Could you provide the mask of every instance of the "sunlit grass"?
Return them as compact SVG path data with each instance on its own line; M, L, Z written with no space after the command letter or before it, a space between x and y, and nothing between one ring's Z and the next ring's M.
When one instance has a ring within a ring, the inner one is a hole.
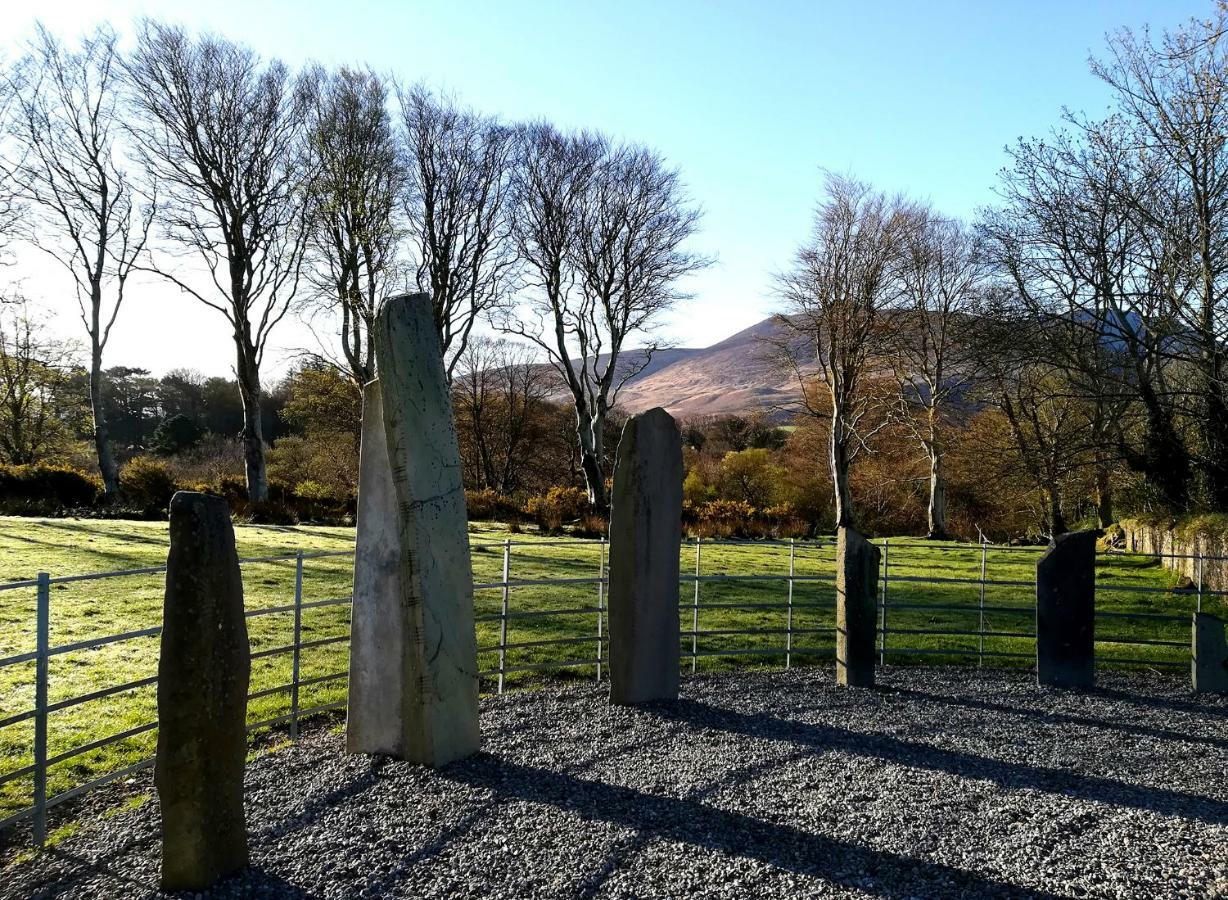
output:
M891 604L927 604L923 609L888 608L888 663L975 662L980 638L908 632L976 630L983 614L987 631L1033 632L1033 570L1040 550L990 549L984 555L987 579L1021 584L987 586L982 614L980 585L890 581L887 594ZM166 523L0 518L0 582L30 579L40 570L59 576L163 565L167 547ZM698 631L737 632L761 628L762 634L683 635L683 654L698 650L697 670L784 665L790 582L781 576L770 580L703 580L699 586ZM599 587L593 584L515 586L509 593L510 612L583 610L573 614L510 619L507 634L509 644L568 639L571 644L540 644L506 651L507 669L546 665L546 670L509 672L506 686L523 686L544 678L595 678L596 669ZM163 576L148 574L53 585L51 600L51 646L160 625ZM1175 613L1183 622L1102 618L1097 636L1187 641L1194 596L1116 591L1113 586L1171 587L1176 577L1150 560L1115 556L1099 565L1098 609L1107 612ZM511 539L511 580L597 579L602 549L597 542L508 533L502 526L476 524L470 527L475 583L488 584L502 580L504 539ZM834 649L834 546L799 542L793 552L793 665L830 659ZM51 703L156 674L158 638L147 637L52 657L49 682ZM150 685L73 707L49 716L50 757L156 720L156 690ZM981 550L895 538L884 556L890 577L979 579ZM352 550L352 528L238 526L239 553L245 557ZM157 733L152 730L50 766L49 789L53 795L151 756ZM785 576L790 570L789 545L747 542L732 546L703 543L699 574ZM0 658L34 649L34 589L0 591ZM250 611L293 601L295 562L289 560L244 565L245 602ZM483 691L495 688L503 590L496 587L478 589L475 596ZM304 568L303 602L349 596L353 562L349 555L306 560ZM33 662L0 668L0 720L33 707ZM31 764L32 724L28 721L0 729L0 777ZM349 646L345 641L302 651L302 680L346 672ZM348 635L348 605L304 610L303 641ZM293 616L282 612L248 620L253 651L292 643ZM1142 647L1104 643L1096 648L1101 663L1116 655L1183 664L1189 657L1185 647ZM291 657L288 653L253 661L251 690L255 692L290 681ZM302 687L299 704L305 709L345 699L344 678ZM26 776L0 785L0 819L30 803L32 781ZM251 700L248 716L254 723L289 712L288 691ZM983 641L986 653L1033 654L1034 642L1026 637L989 637ZM681 582L680 628L692 631L695 583ZM683 577L695 573L695 544L689 541L680 556ZM1223 598L1207 598L1203 608L1224 614ZM903 647L942 652L928 655L903 655ZM986 662L1029 664L988 655ZM726 655L744 649L760 651L752 655Z

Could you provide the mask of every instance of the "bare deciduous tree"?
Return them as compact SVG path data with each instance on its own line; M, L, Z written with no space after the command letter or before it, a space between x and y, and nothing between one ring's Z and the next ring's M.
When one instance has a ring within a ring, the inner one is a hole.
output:
M549 368L534 361L528 347L503 340L494 340L479 336L470 341L459 363L453 383L454 406L462 443L471 448L472 471L467 472L466 483L478 488L486 488L509 497L521 490L535 444L542 442L547 424L546 409L553 378Z
M1139 172L1133 142L1114 119L1082 126L1075 136L1059 131L1051 141L1022 141L1011 150L1012 166L1004 172L1001 191L1006 205L987 214L982 224L988 253L1033 327L1045 331L1045 362L1062 370L1071 390L1079 391L1091 408L1096 451L1096 479L1101 521L1105 526L1112 521L1111 472L1123 458L1153 484L1172 508L1181 510L1188 503L1191 473L1189 451L1176 426L1180 398L1171 383L1175 352L1188 343L1175 337L1170 315L1174 258L1165 234L1139 221L1130 198L1146 190L1147 172Z
M125 161L116 143L122 120L120 63L115 32L103 28L82 40L78 49L69 50L40 25L29 53L18 65L11 80L13 102L10 129L13 148L7 167L16 197L34 214L24 219L22 233L26 240L62 265L72 277L90 348L89 388L94 444L105 493L112 498L118 491L118 467L112 451L103 400L103 355L124 299L126 283L147 241L154 203L141 204L127 175Z
M1166 244L1176 252L1177 269L1169 271L1168 311L1186 333L1182 343L1193 344L1187 358L1195 374L1198 401L1193 413L1201 439L1198 460L1211 504L1216 508L1228 507L1228 285L1228 131L1228 12L1222 4L1212 20L1191 22L1154 40L1149 32L1122 30L1110 36L1107 58L1093 62L1092 71L1115 91L1135 152L1149 168L1146 190L1123 194L1141 221L1167 236Z
M396 266L399 235L395 213L406 182L388 109L388 88L382 77L370 71L345 68L330 73L316 66L302 79L307 115L307 139L312 177L308 188L311 279L319 294L312 301L331 313L340 313L341 367L359 387L376 376L371 328Z
M405 205L419 289L431 295L449 380L478 322L487 317L506 298L517 259L509 233L508 196L515 135L511 129L462 107L450 98L438 96L421 86L399 91L406 156L407 186Z
M948 426L959 412L967 390L980 371L980 352L971 329L987 268L973 234L962 223L938 215L927 207L914 208L903 232L899 273L902 304L891 315L889 346L900 390L901 418L920 442L930 462L928 532L930 538L947 539L947 488L944 464Z
M870 408L870 395L864 384L872 360L883 345L881 313L898 299L898 261L910 214L902 200L889 197L850 177L828 174L810 240L799 249L794 267L778 279L787 314L777 317L785 336L775 344L778 354L799 380L804 414L829 421L829 464L833 481L837 526L855 525L849 481L850 465L869 437L858 429ZM823 376L820 384L812 375L815 364Z
M303 111L286 68L279 61L263 62L253 50L213 36L192 37L178 27L147 21L140 28L137 45L125 66L136 117L131 129L147 169L156 178L165 199L162 214L167 238L196 266L204 269L206 287L195 287L189 275L161 263L153 269L199 301L222 314L233 328L236 357L235 371L244 410L243 437L248 494L253 501L267 500L268 490L261 409L261 365L271 333L286 314L298 284L305 245Z
M507 319L503 327L541 346L568 387L575 409L581 464L591 505L601 513L609 506L605 484L605 428L621 387L649 363L657 347L650 339L661 315L682 298L678 282L708 262L683 248L697 228L699 214L686 197L678 173L647 148L613 146L605 138L585 133L566 135L544 123L523 128L515 179L515 239L533 290L531 308L522 316ZM627 345L636 338L649 341L634 350Z
M46 336L46 323L37 318L24 298L18 296L0 297L0 461L20 465L47 461L66 445L74 429L72 402L68 390L68 370L74 359L73 345Z

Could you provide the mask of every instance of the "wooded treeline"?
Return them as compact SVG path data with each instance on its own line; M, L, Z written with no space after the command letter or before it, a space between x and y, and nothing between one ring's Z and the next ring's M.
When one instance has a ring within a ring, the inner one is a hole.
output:
M547 122L505 123L451 97L362 68L287 67L226 40L146 20L130 54L104 29L69 48L42 29L1 80L0 241L8 253L41 250L63 265L81 308L81 345L54 340L13 290L0 316L0 463L67 462L96 470L107 498L122 494L121 463L153 455L180 484L242 474L248 502L300 495L347 506L356 480L358 387L376 374L369 330L382 298L409 289L430 294L453 388L468 490L483 512L564 521L604 515L621 386L650 364L662 315L686 295L687 277L709 262L693 249L700 216L676 169L651 148L587 131L563 132ZM1049 136L1013 144L993 202L968 222L843 174L827 174L810 234L776 284L779 332L761 348L796 379L800 401L790 409L685 423L688 517L714 533L824 531L837 524L944 536L1040 537L1142 511L1172 514L1228 509L1228 149L1228 61L1224 9L1169 33L1117 31L1091 69L1116 99L1103 119L1067 112ZM225 317L234 331L233 380L105 366L103 355L133 273L142 271ZM273 386L262 367L271 334L288 315L304 318L322 338Z

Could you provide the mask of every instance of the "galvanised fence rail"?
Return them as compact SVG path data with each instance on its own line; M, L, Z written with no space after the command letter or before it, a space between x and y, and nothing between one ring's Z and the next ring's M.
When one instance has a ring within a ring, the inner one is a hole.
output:
M683 665L696 673L702 660L715 667L734 657L790 666L835 655L834 541L745 541L694 539L681 547L679 629ZM991 576L1000 568L1030 568L1044 548L881 540L879 650L882 664L923 657L945 662L974 661L1021 665L1035 658L1034 579ZM473 544L480 672L484 689L503 693L510 678L588 670L601 682L607 653L607 544L605 540L510 540ZM34 579L0 584L0 591L35 590L35 649L0 659L0 670L34 663L34 707L0 718L0 731L26 722L34 725L28 763L0 774L0 788L27 778L30 803L0 818L0 831L28 820L35 844L45 843L50 809L151 767L152 755L102 772L83 765L80 782L54 794L48 787L48 770L96 755L112 745L157 731L156 708L146 701L147 720L102 737L95 737L51 755L48 748L49 717L101 700L156 685L154 674L50 702L50 661L72 654L129 644L161 634L158 626L50 646L51 588L76 583L162 574L163 566L57 578L42 572ZM1190 612L1203 608L1204 597L1221 603L1228 592L1206 590L1200 576L1189 590L1130 581L1132 572L1155 568L1161 555L1115 554L1099 561L1114 578L1097 578L1098 594L1129 598L1116 609L1098 609L1097 663L1188 669ZM348 642L348 633L304 638L303 612L350 605L350 596L304 599L304 568L315 559L352 556L352 550L257 557L240 560L246 570L264 563L294 564L294 590L289 602L247 611L247 617L290 616L290 642L253 648L252 661L289 657L289 680L251 692L249 701L284 696L285 711L250 722L249 732L284 725L295 740L302 718L344 708L344 698L302 704L304 688L334 685L338 693L349 673L330 657L334 670L303 677L304 652ZM521 564L538 577L513 577ZM1130 656L1107 652L1114 647L1126 647Z

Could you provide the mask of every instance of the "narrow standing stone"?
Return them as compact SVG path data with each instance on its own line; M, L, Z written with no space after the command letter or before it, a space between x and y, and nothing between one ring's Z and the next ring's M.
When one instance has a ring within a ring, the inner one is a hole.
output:
M362 448L359 506L370 500L360 518L356 566L371 566L367 571L356 571L352 668L364 674L352 695L348 747L352 752L382 752L436 767L473 753L479 748L477 663L470 556L460 459L447 381L430 296L418 294L388 300L375 323L375 350L380 375L378 392L386 454ZM373 411L376 393L372 392L364 409L364 446L374 441L381 430ZM399 567L396 573L389 571L393 539ZM362 497L363 489L386 497ZM374 683L385 678L389 683L371 689Z
M679 566L683 470L680 432L672 416L658 407L632 417L625 425L617 450L613 482L610 529L608 618L611 703L619 704L677 699L679 687Z
M364 387L360 452L356 548L354 570L346 745L349 752L379 753L396 756L403 755L401 716L403 697L401 672L405 636L402 621L401 544L396 495L388 458L380 383L377 378Z
M162 816L162 887L166 890L200 890L249 862L243 802L243 778L246 753L246 715L250 668L250 650L244 612L242 583L228 507L223 499L198 493L178 492L170 503L170 548L168 556L157 692L159 723L155 778Z
M852 528L839 527L837 541L836 574L836 674L838 684L871 688L875 682L875 652L877 593L881 551Z
M1225 633L1225 621L1209 613L1195 612L1193 616L1192 631L1193 656L1191 665L1193 690L1198 693L1228 693L1228 640Z
M1036 588L1036 643L1038 684L1076 688L1091 688L1094 684L1095 553L1098 531L1086 530L1059 536L1037 563Z

